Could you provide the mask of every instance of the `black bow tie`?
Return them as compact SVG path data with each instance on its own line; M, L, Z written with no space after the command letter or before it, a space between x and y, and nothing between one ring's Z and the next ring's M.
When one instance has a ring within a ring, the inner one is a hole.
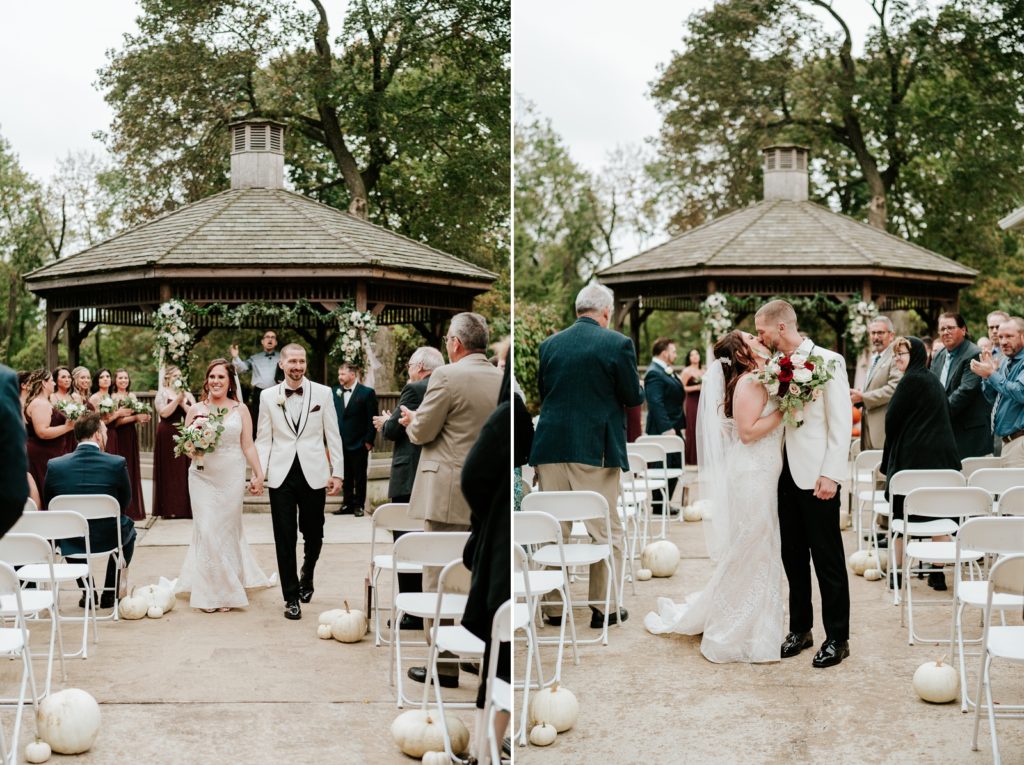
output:
M286 398L290 397L293 395L303 396L303 389L301 386L295 389L286 388L285 392Z
M348 393L352 392L353 388L343 388L344 393Z
M271 352L265 352L266 358L270 359L274 357L272 356L275 355Z

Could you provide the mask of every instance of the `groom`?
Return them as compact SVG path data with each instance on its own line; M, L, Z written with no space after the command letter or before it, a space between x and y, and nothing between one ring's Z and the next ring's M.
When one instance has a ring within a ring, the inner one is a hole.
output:
M826 639L812 660L813 667L833 667L849 655L849 589L839 520L840 500L838 485L847 472L852 423L848 380L843 357L817 345L798 333L795 309L786 301L774 300L761 307L755 315L755 324L760 341L780 354L820 355L827 365L832 363L832 379L824 386L821 398L804 405L802 426L785 428L782 472L779 481L778 496L782 557L789 585L790 630L781 647L781 658L789 658L812 646L813 607L811 600L810 559L814 562L822 603L822 616Z
M305 379L306 353L301 345L289 344L282 349L280 364L285 376L284 382L263 391L261 395L256 446L269 492L276 553L285 605L284 617L295 620L302 618L300 602L309 603L314 591L313 581L314 569L322 547L324 521L325 493L332 496L341 493L343 471L343 450L330 388ZM296 543L298 529L302 532L304 543L304 559L300 576L296 576Z

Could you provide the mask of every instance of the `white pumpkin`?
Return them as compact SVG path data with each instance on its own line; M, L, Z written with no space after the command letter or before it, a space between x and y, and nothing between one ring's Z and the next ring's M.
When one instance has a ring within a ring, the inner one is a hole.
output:
M146 614L147 618L160 619L164 614L164 610L158 606L150 606Z
M887 549L879 549L877 552L877 557L879 565L878 567L881 572L888 572L888 567L889 555Z
M871 581L879 581L882 577L882 573L880 569L874 568L870 568L865 570L863 575L866 580Z
M641 568L636 571L636 579L639 581L646 581L652 579L652 573L650 569L646 568Z
M429 751L424 754L422 758L423 765L451 765L451 761L447 753L443 751Z
M531 696L530 709L530 719L536 723L547 723L553 726L559 734L570 729L577 723L579 711L579 704L574 694L556 681L552 686L542 689Z
M118 603L119 616L123 619L128 620L137 620L145 617L149 608L149 602L147 599L137 595L133 592L130 596L120 599Z
M557 732L554 726L543 722L534 726L529 735L529 740L531 744L542 747L547 746L553 743L557 736Z
M345 612L344 609L331 609L320 614L318 618L318 624L325 624L329 626L333 624L334 620L339 616Z
M912 683L915 691L921 699L931 703L946 703L956 700L959 695L959 673L953 666L943 663L946 657L944 656L936 662L927 662L919 666L914 674Z
M693 522L702 520L703 514L702 516L701 508L696 504L683 506L683 517L685 521Z
M366 633L368 625L365 615L362 611L353 611L349 608L347 599L344 603L345 608L331 625L331 632L333 637L340 642L347 643L359 642Z
M159 585L146 585L135 590L133 594L138 597L145 598L148 602L150 607L155 606L160 608L164 614L174 609L176 598L173 589Z
M647 544L642 552L641 559L642 568L650 569L654 577L671 577L676 571L680 558L679 548L675 544L667 540L661 540Z
M27 763L44 763L49 759L52 753L51 747L45 742L38 739L28 744L25 749L25 759Z
M94 743L99 732L101 718L99 705L87 691L72 688L53 693L39 703L37 718L37 733L40 739L48 744L54 752L62 754L76 754L88 751Z
M427 751L444 752L444 735L441 725L434 721L435 712L417 709L404 712L392 722L391 731L394 740L404 754L421 759ZM457 754L462 754L467 748L469 741L469 731L459 718L446 714L445 720L453 751Z
M317 634L318 638L323 639L329 639L333 638L331 626L326 624L317 624Z
M862 576L867 566L867 559L870 552L866 550L861 550L853 553L848 557L847 562L849 567L855 575Z

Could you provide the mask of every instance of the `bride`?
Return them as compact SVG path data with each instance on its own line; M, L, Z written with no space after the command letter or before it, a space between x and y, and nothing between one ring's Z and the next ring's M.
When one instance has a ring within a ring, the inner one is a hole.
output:
M204 397L190 409L186 422L190 424L200 415L215 414L215 410L225 410L223 421L224 429L215 450L204 455L202 471L194 461L189 470L188 479L193 515L193 535L175 590L191 593L190 606L207 612L226 611L248 605L247 588L269 587L272 583L260 568L244 538L242 515L246 462L252 470L250 489L256 495L263 491L263 475L253 440L251 417L246 407L239 404L233 376L225 359L216 359L209 364L203 388Z
M708 537L709 552L717 564L707 588L690 596L680 605L667 598L658 598L657 612L647 614L644 625L652 633L702 634L701 653L713 663L780 661L779 645L784 636L783 570L777 504L777 486L782 467L782 416L753 373L762 368L770 353L752 334L736 330L723 337L714 347L715 362L703 379L698 416L698 464L703 497L711 503Z

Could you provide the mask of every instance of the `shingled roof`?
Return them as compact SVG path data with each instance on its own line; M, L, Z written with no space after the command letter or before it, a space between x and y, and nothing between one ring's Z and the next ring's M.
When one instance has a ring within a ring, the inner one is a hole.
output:
M484 290L497 275L456 257L296 193L281 189L248 188L224 191L140 225L92 247L31 272L26 279L32 287L45 287L51 282L105 276L117 270L119 278L156 276L162 271L181 272L188 269L235 268L266 272L300 269L309 274L328 272L339 275L372 272L418 273L459 282L482 282Z
M758 203L722 216L673 238L640 254L602 270L598 277L612 284L621 281L663 277L669 272L749 271L763 268L778 272L813 274L857 271L865 273L906 272L971 281L977 272L952 260L812 202L775 199Z

